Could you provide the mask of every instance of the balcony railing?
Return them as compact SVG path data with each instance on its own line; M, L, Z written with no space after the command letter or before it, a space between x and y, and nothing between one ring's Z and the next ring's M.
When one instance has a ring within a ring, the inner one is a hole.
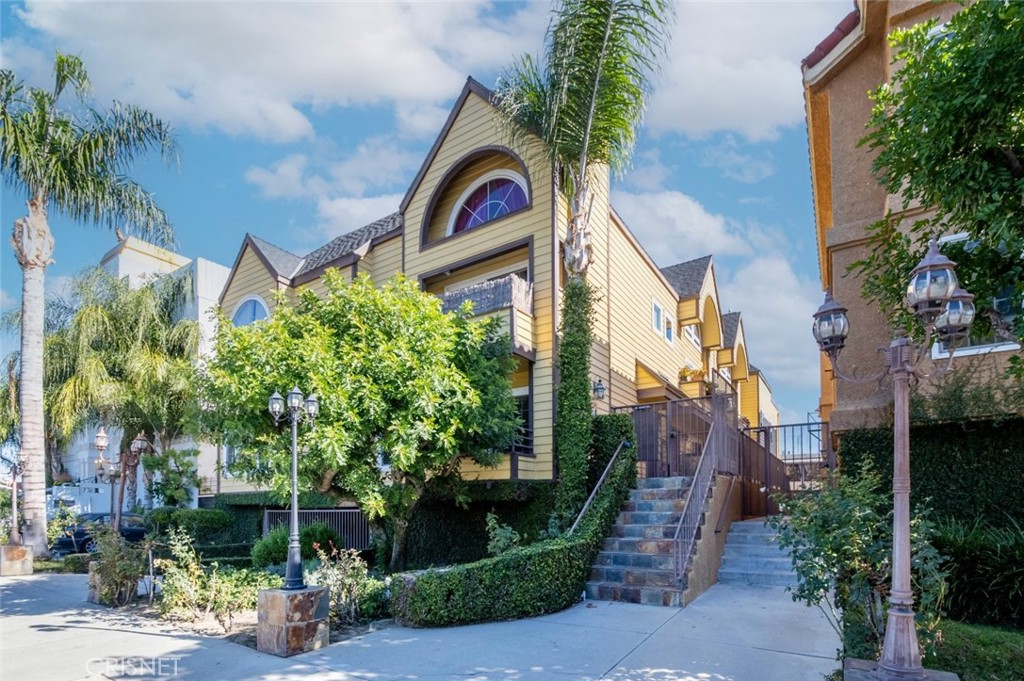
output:
M498 310L512 308L522 311L532 316L534 312L533 299L533 284L522 279L513 273L501 278L469 286L442 294L443 310L447 312L456 310L466 301L472 301L474 315L480 315Z

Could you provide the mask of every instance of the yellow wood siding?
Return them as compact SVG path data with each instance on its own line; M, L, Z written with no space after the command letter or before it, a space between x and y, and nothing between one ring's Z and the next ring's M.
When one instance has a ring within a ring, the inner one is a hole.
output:
M520 169L518 163L507 155L495 152L468 163L449 183L442 191L435 206L428 228L427 242L431 243L445 238L447 228L452 212L456 207L456 202L463 192L476 182L478 178L491 171L502 169L511 170L519 174ZM422 224L418 222L414 227L418 230Z
M368 256L372 256L372 261L368 269L361 262L360 271L369 271L375 285L380 286L388 279L402 270L402 240L400 236L380 243L373 247Z
M474 94L470 94L457 114L447 135L440 143L433 161L410 199L404 215L405 228L404 237L406 275L414 279L445 266L496 250L521 240L532 238L535 270L533 274L535 311L533 330L536 358L534 366L534 458L524 457L519 458L519 477L527 479L550 479L553 474L553 368L555 311L558 297L552 275L552 263L556 253L551 235L551 172L538 148L516 151L528 164L527 169L532 188L532 208L422 248L420 242L424 212L437 185L452 166L473 150L503 142L493 107ZM509 476L507 467L498 471L481 471L481 477ZM449 213L439 206L434 214L446 221Z
M239 261L238 267L234 270L223 296L221 306L222 311L230 318L239 304L248 297L255 295L263 299L268 304L268 311L273 309L273 294L279 287L276 277L268 270L259 257L248 245Z
M321 276L299 287L300 290L308 289L320 296L326 295L326 287L323 278ZM347 266L340 268L327 268L339 273L344 281L351 281L352 277L352 270L351 266Z
M426 291L437 294L452 291L502 275L512 269L527 268L529 260L528 249L524 247L451 272L449 275L438 275L427 280L424 287Z

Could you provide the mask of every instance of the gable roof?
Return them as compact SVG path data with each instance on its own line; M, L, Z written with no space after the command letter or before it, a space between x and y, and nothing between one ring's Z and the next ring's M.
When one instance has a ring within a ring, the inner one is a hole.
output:
M722 321L723 347L730 348L735 345L737 334L739 328L741 312L730 312L721 316Z
M365 243L394 230L402 227L403 221L401 212L395 212L353 231L336 238L307 255L302 261L301 265L290 276L300 276L326 266L333 262L354 252Z
M833 31L820 42L801 62L805 68L813 67L825 58L845 37L849 35L860 22L861 16L860 8L855 0L853 10L843 18Z
M258 252L264 262L276 275L290 279L297 271L302 264L303 259L296 255L255 236L248 234L247 236L251 246Z
M418 172L402 200L399 207L399 212L404 213L427 172L434 160L463 106L472 92L489 103L493 104L494 94L491 90L470 76L468 77L463 89L452 108L446 121L434 143L424 160Z
M712 257L709 255L674 265L661 269L661 272L670 283L682 299L694 297L698 295L705 279L707 271L710 266Z

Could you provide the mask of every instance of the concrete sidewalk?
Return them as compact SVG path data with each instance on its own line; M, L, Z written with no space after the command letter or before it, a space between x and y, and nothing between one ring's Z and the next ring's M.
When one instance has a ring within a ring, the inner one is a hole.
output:
M522 681L540 679L683 681L817 681L839 666L834 658L839 640L818 611L795 603L783 588L717 584L684 610L606 602L584 602L562 612L526 620L439 629L387 628L298 657L283 660L219 638L183 634L172 627L85 603L86 581L83 575L41 575L0 579L0 679L24 681L70 681L82 679L200 679L204 681L377 681L463 679L470 681Z

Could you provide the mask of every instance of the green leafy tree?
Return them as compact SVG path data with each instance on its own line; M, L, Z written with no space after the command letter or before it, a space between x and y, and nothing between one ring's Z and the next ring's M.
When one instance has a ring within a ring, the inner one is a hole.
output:
M917 326L901 307L906 275L923 253L927 239L935 233L966 232L970 239L958 247L944 248L958 264L958 274L966 288L976 295L982 323L979 332L1019 341L1024 335L1024 315L1017 313L1013 329L992 308L994 299L1008 296L1019 311L1024 293L1024 47L1024 3L1006 0L972 3L941 27L933 20L895 31L891 37L896 68L891 81L870 93L875 105L868 123L869 131L861 143L878 152L873 167L877 178L890 194L902 196L904 210L918 204L934 211L913 223L909 235L899 232L899 216L888 216L871 228L872 254L853 268L864 275L864 292L870 299L879 300L894 319L910 328ZM1014 357L1018 371L1024 372L1020 357Z
M80 58L56 53L53 89L26 88L11 70L0 70L0 172L7 185L26 194L28 214L14 223L12 244L23 274L21 320L20 442L24 460L24 506L27 543L40 555L46 555L44 407L43 403L44 271L51 262L54 243L47 216L52 210L78 222L121 226L167 242L172 237L168 220L151 195L126 175L134 159L156 149L170 157L174 149L168 126L145 110L116 103L107 111L98 111L87 106L89 79ZM62 109L61 100L69 87L78 97L80 105Z
M99 268L84 273L76 282L72 305L74 310L63 327L55 329L47 336L45 380L48 412L58 438L66 441L90 421L120 427L125 437L117 445L124 467L120 495L128 488L129 506L135 506L138 459L130 451L130 442L140 430L148 433L155 446L145 467L149 489L158 483L162 496L176 503L187 502L196 481L194 466L185 465L195 454L174 452L174 441L185 432L198 406L192 367L198 359L199 327L197 320L178 319L178 313L192 288L189 277L164 276L136 288ZM151 476L155 471L167 476L166 482L157 481Z
M579 456L585 458L589 441L591 410L589 377L591 326L589 308L570 311L573 304L589 303L591 295L584 278L592 258L590 221L592 168L599 165L620 172L628 167L659 56L664 52L674 14L674 4L665 0L562 0L554 10L547 34L543 61L525 55L499 79L495 100L509 135L526 149L537 138L554 169L569 204L568 230L562 247L567 276L563 304L563 334L574 337L569 344L587 342L585 349L560 362L560 381L557 398L558 421L576 424L555 438L560 475L567 470L576 471ZM560 510L566 518L580 509L585 495L578 475L560 483Z
M212 437L223 438L239 449L238 471L253 481L270 485L283 496L290 487L290 429L275 427L266 407L271 392L284 392L294 385L319 396L320 413L313 428L300 427L299 479L301 489L356 497L366 514L387 524L393 533L390 569L397 570L404 566L406 532L410 518L429 479L457 477L464 456L486 466L496 465L510 446L520 425L510 390L511 362L507 342L496 342L494 325L470 321L468 308L454 315L442 312L440 299L419 291L415 284L398 275L378 290L366 275L346 283L335 270L324 274L326 293L322 298L307 289L292 303L280 296L269 319L239 328L222 318L213 356L201 374L204 431Z

